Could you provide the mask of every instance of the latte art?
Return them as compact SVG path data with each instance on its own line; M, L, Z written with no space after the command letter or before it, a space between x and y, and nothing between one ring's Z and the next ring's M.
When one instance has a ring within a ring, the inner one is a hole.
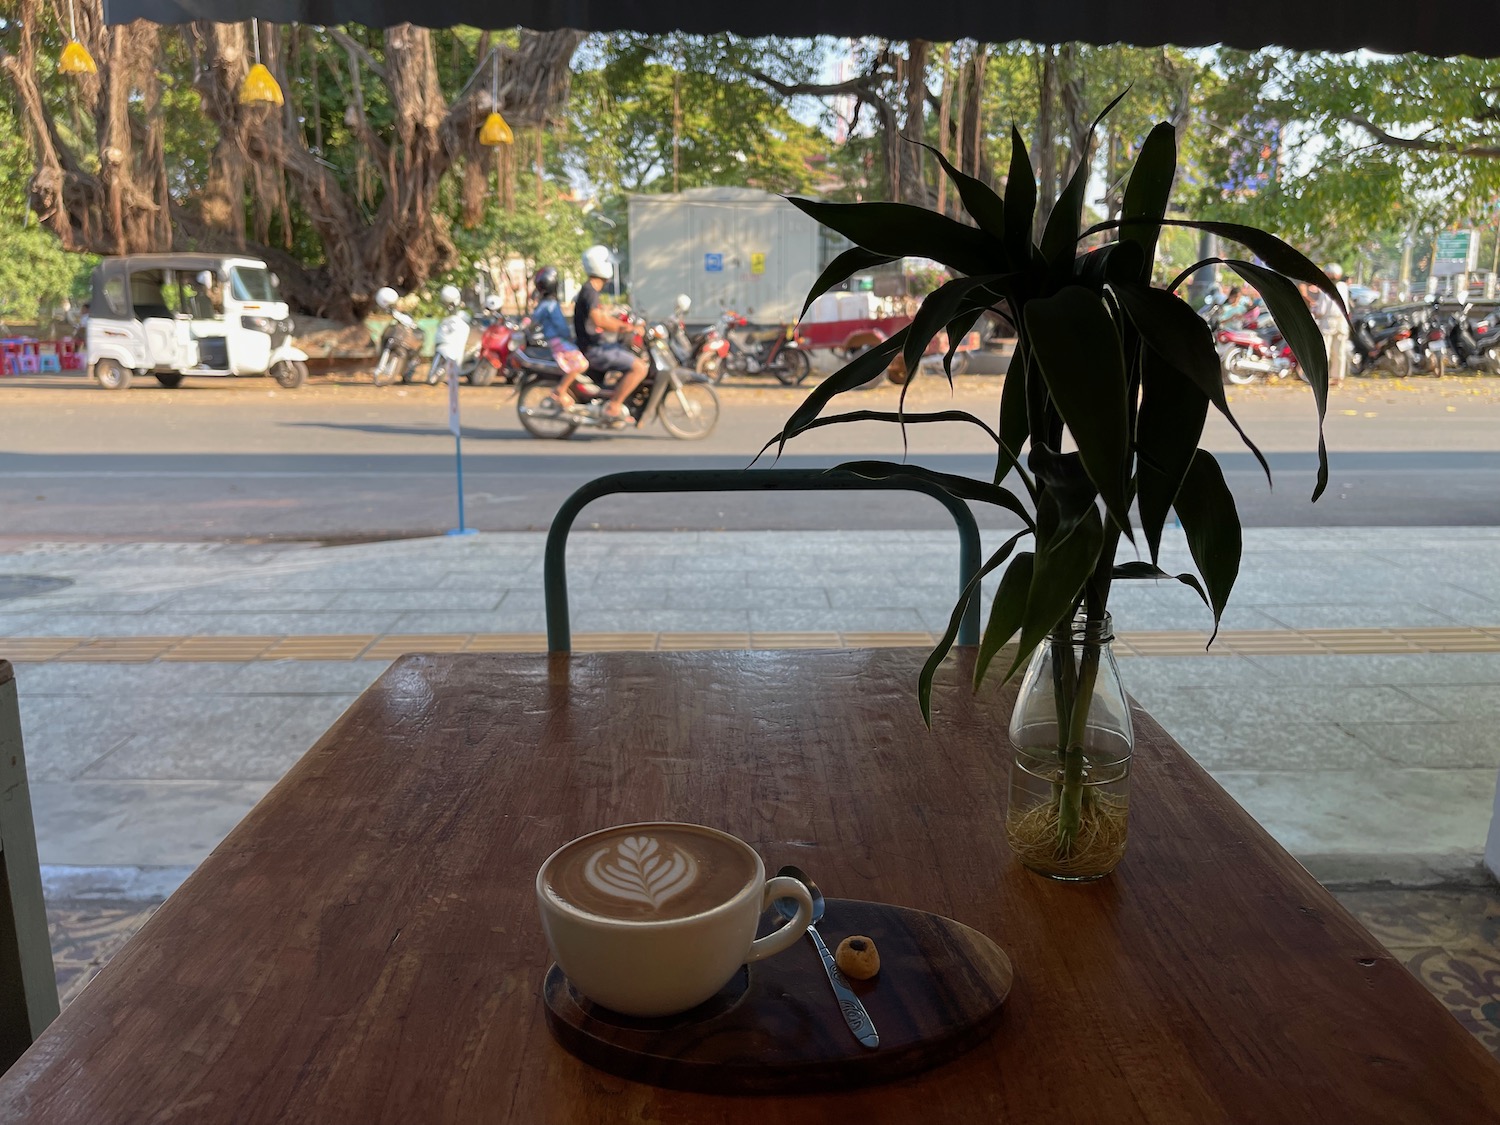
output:
M647 922L668 921L709 911L731 900L757 878L758 859L749 847L733 838L698 826L660 822L649 824L626 825L585 836L560 849L545 863L541 876L544 892L576 909L605 918Z
M668 900L689 888L697 878L698 864L692 856L676 849L663 849L656 839L646 836L633 836L601 848L589 858L583 873L591 886L605 894L658 908Z

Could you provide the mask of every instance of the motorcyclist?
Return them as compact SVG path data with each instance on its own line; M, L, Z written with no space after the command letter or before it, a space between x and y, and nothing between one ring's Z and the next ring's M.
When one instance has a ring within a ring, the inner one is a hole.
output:
M532 279L536 304L532 314L532 321L539 326L560 367L569 376L585 369L586 360L578 359L575 369L571 360L580 354L574 344L558 299L559 275L555 267L547 266L538 270ZM564 410L573 410L577 404L571 393L574 378L564 377L552 395Z
M609 372L622 372L604 410L605 417L624 420L630 417L624 402L649 373L649 362L622 345L605 343L603 333L630 331L629 323L603 308L601 294L605 284L613 275L614 265L610 251L604 245L594 245L582 254L582 264L588 279L575 300L574 327L578 345L588 359L591 370L603 379Z
M538 270L533 279L533 285L537 302L532 314L534 320L541 328L549 342L554 339L570 340L570 334L558 298L559 274L555 267L547 266Z

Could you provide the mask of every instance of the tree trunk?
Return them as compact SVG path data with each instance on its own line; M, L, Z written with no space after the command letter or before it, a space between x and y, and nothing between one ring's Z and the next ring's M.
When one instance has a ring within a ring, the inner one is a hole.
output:
M273 263L292 302L321 315L348 316L364 311L379 285L413 289L452 263L453 244L435 207L443 178L463 165L485 190L478 126L490 109L500 109L515 127L541 127L567 96L569 62L583 36L578 32L522 33L518 49L502 48L504 80L497 105L485 82L471 82L450 105L439 85L431 32L405 24L386 30L382 59L338 29L301 32L341 43L348 53L353 94L346 123L361 145L360 164L348 187L324 161L318 105L314 102L311 149L285 68L280 28L264 24L263 59L289 96L285 108L237 102L252 52L246 24L198 23L181 32L141 22L105 28L97 0L81 0L77 8L79 37L100 64L98 76L82 76L73 87L94 123L95 151L87 157L61 138L43 97L39 72L51 75L51 63L38 61L36 30L55 19L39 0L18 0L18 52L0 52L0 67L16 90L35 164L31 187L31 208L68 248L110 255L177 248L251 249ZM158 60L162 35L190 35L197 49L194 81L205 114L219 128L220 138L209 155L205 188L194 198L172 200L165 161ZM290 246L292 198L324 245L325 262L312 270L263 244L276 228ZM384 83L395 116L388 129L376 129L365 115L363 85L368 78ZM246 241L247 218L257 238ZM319 54L310 51L315 80Z
M951 116L952 88L951 60L952 56L952 44L944 44L941 55L941 83L939 99L939 116L937 142L939 153L946 159L951 159L949 148L949 128ZM944 215L948 214L947 194L948 178L940 169L937 178L937 210Z
M905 142L900 146L907 201L923 207L931 204L926 179L926 151L919 142L926 142L926 133L927 67L931 44L923 40L911 40L908 44L908 57L906 79L906 114L904 134Z
M1039 47L1038 71L1039 108L1033 139L1031 156L1038 180L1038 193L1033 236L1039 241L1056 198L1058 161L1055 126L1058 80L1055 48L1050 46Z

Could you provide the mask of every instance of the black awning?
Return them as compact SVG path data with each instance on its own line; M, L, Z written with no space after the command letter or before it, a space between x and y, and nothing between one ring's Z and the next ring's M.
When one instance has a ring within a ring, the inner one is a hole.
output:
M876 36L898 39L1123 43L1149 45L1261 47L1270 45L1310 50L1345 51L1363 48L1392 53L1500 55L1500 21L1485 19L1469 0L1431 0L1417 9L1407 0L1256 0L1251 4L1202 0L811 0L751 0L733 5L688 0L105 0L106 20L112 24L144 19L164 24L201 20L232 22L257 17L271 22L334 25L353 22L380 27L407 22L436 28L457 24L493 28L520 26L541 30L730 32L748 36Z

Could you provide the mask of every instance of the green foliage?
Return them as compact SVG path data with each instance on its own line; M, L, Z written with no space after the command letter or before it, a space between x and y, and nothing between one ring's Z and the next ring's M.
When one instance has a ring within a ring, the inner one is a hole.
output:
M75 308L88 299L89 276L98 259L92 256L65 253L55 236L39 227L27 214L27 187L31 173L31 162L13 106L8 98L0 100L0 319L10 324L41 325L44 331L54 315L60 315L63 300L71 301Z
M1500 192L1500 142L1493 125L1500 112L1500 60L1467 57L1324 55L1273 49L1247 53L1223 49L1212 61L1220 80L1200 101L1203 134L1211 139L1197 203L1204 214L1266 226L1315 251L1323 259L1355 260L1371 243L1425 224L1447 225L1486 215Z
M10 324L39 324L44 332L54 316L60 315L62 302L69 299L75 308L88 299L90 274L98 259L90 255L71 254L63 250L54 235L33 225L23 227L6 222L0 224L0 318Z
M605 193L673 190L705 186L748 186L776 192L803 192L814 186L814 167L829 152L828 138L790 113L787 99L742 75L741 68L766 64L775 44L728 37L611 35L601 38L584 67L575 73L571 106L569 166Z
M1326 403L1327 370L1321 340L1292 278L1335 292L1331 283L1306 257L1270 234L1241 225L1166 218L1177 155L1174 128L1162 123L1147 133L1122 194L1122 217L1079 232L1084 203L1079 170L1053 209L1040 245L1031 241L1038 196L1034 171L1019 133L1013 136L1011 170L1004 199L972 179L953 176L975 225L962 224L919 208L895 204L837 205L795 199L797 205L856 244L820 279L810 298L871 257L904 254L931 258L962 274L929 295L909 327L816 387L773 442L779 445L826 422L821 412L836 396L861 384L899 350L919 353L940 330L956 330L1003 299L1019 336L1002 394L993 484L899 465L863 461L841 467L871 476L920 476L958 497L992 503L1022 515L1036 548L1010 559L981 647L978 675L1006 642L1019 635L1019 649L1007 673L1013 676L1041 641L1082 612L1091 622L1103 619L1114 578L1169 577L1156 566L1164 520L1175 505L1200 575L1175 576L1203 595L1217 624L1239 568L1240 525L1216 461L1198 446L1210 407L1229 417L1211 334L1192 308L1171 292L1152 287L1154 251L1173 228L1196 225L1246 246L1263 264L1233 262L1265 291L1313 386L1320 426ZM1152 562L1115 567L1119 537L1132 537L1131 509L1135 509ZM919 703L928 712L932 671L954 641L956 625L943 637L919 685ZM1115 231L1120 239L1080 254L1090 237ZM979 588L974 582L954 609L955 624ZM1326 482L1326 457L1319 437L1320 483ZM1009 556L1013 542L986 566L995 569Z

